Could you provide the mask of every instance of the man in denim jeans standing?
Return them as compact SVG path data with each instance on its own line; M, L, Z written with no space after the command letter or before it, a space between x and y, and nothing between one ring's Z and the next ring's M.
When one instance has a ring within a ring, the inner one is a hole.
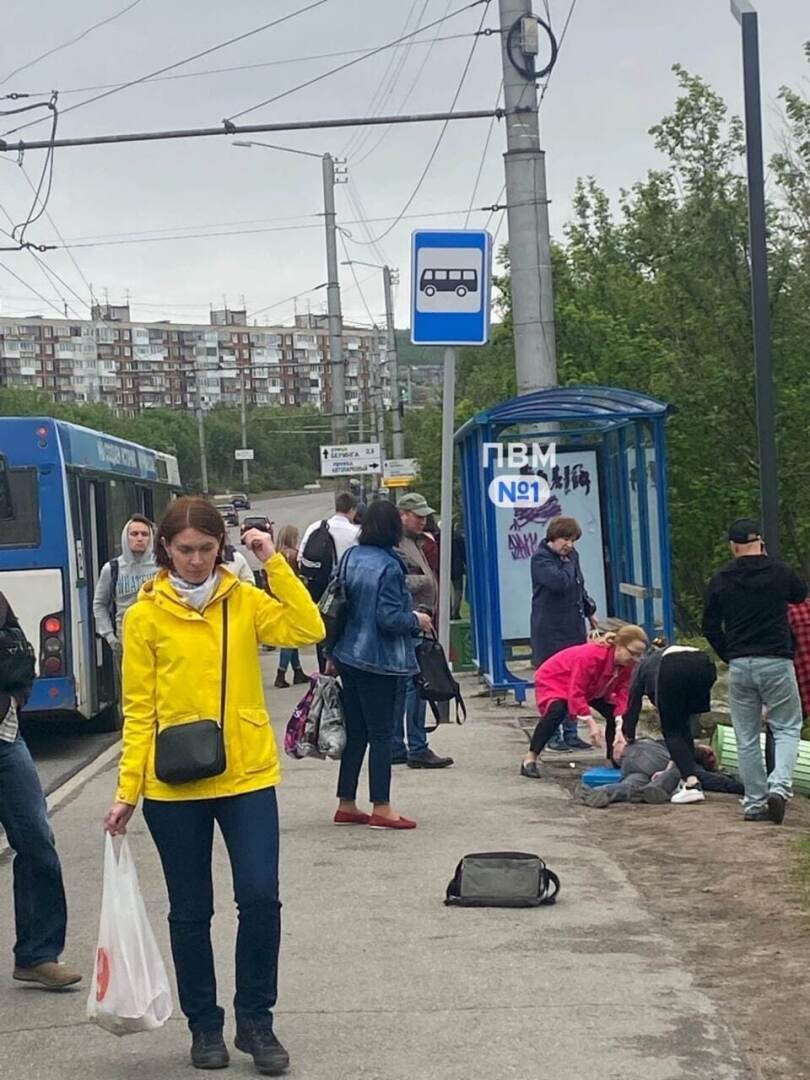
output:
M728 536L734 559L712 577L703 619L703 633L720 657L729 664L729 704L737 741L740 776L745 787L744 818L748 821L770 820L781 825L792 790L792 778L798 754L802 722L802 712L793 660L793 643L788 618L788 604L800 603L807 595L807 587L786 564L767 556L758 523L749 519L739 519L730 526ZM768 776L760 742L764 707L774 740L775 764Z
M423 495L410 491L399 499L398 508L403 526L403 539L395 550L406 566L406 584L411 595L414 608L435 618L438 606L438 583L423 551L426 518L434 512ZM419 697L415 679L403 679L404 699L403 706L404 718L395 730L393 742L393 764L406 764L411 768L442 769L453 765L453 758L436 755L428 744L426 729L426 702Z

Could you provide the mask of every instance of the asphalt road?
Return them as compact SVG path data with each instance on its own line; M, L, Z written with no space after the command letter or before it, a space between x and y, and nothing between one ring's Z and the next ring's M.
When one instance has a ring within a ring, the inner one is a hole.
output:
M52 792L100 754L118 738L117 734L90 734L85 723L79 720L37 720L25 722L23 732L36 762L47 795ZM276 534L284 524L294 524L302 532L311 522L332 514L334 494L330 491L320 491L256 501L249 513L265 514L273 521ZM240 547L254 569L259 565L252 553ZM239 545L239 530L233 527L230 531L231 542Z
M334 493L329 490L290 495L253 502L251 510L240 512L240 519L246 516L256 514L265 514L274 524L274 532L277 537L281 527L290 524L296 526L302 534L306 527L314 521L330 516L334 511ZM259 563L250 551L240 548L253 569L259 568ZM233 527L229 531L231 543L239 544L239 530Z

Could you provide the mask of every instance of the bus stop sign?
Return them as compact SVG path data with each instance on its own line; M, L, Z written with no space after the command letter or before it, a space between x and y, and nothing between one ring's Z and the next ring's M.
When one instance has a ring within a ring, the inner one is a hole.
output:
M491 235L485 230L416 230L412 236L411 282L411 343L419 345L484 345L488 342L490 323L491 257Z

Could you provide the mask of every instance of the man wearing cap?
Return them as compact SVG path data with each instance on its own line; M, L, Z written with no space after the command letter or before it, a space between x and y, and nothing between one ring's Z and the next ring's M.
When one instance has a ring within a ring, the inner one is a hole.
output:
M743 805L745 821L769 820L781 825L792 790L792 779L798 755L802 721L802 712L793 660L793 644L788 617L788 605L800 603L807 595L807 587L787 565L767 555L758 523L749 519L739 519L730 526L728 536L734 559L714 575L709 587L703 619L703 633L720 657L729 664L729 705L737 742L740 777L746 790ZM763 708L767 709L768 725L773 735L775 763L768 776L760 744Z
M398 507L403 526L403 538L396 551L405 564L407 585L415 608L426 612L435 618L438 604L438 583L422 548L426 519L434 512L423 495L412 492L406 494L399 500ZM393 748L393 764L406 764L412 768L445 768L454 764L452 758L438 756L429 748L425 728L426 702L419 697L414 679L409 678L406 685L404 705L404 723L395 730Z

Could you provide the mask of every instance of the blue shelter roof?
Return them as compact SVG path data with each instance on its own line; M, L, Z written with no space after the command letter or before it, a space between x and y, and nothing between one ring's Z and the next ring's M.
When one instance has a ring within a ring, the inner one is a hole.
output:
M477 427L487 424L506 426L518 423L532 423L554 421L582 421L597 430L615 427L634 420L664 417L675 411L673 406L648 395L625 389L601 386L571 386L550 388L510 399L474 416L459 429L455 437L456 441L462 441Z

